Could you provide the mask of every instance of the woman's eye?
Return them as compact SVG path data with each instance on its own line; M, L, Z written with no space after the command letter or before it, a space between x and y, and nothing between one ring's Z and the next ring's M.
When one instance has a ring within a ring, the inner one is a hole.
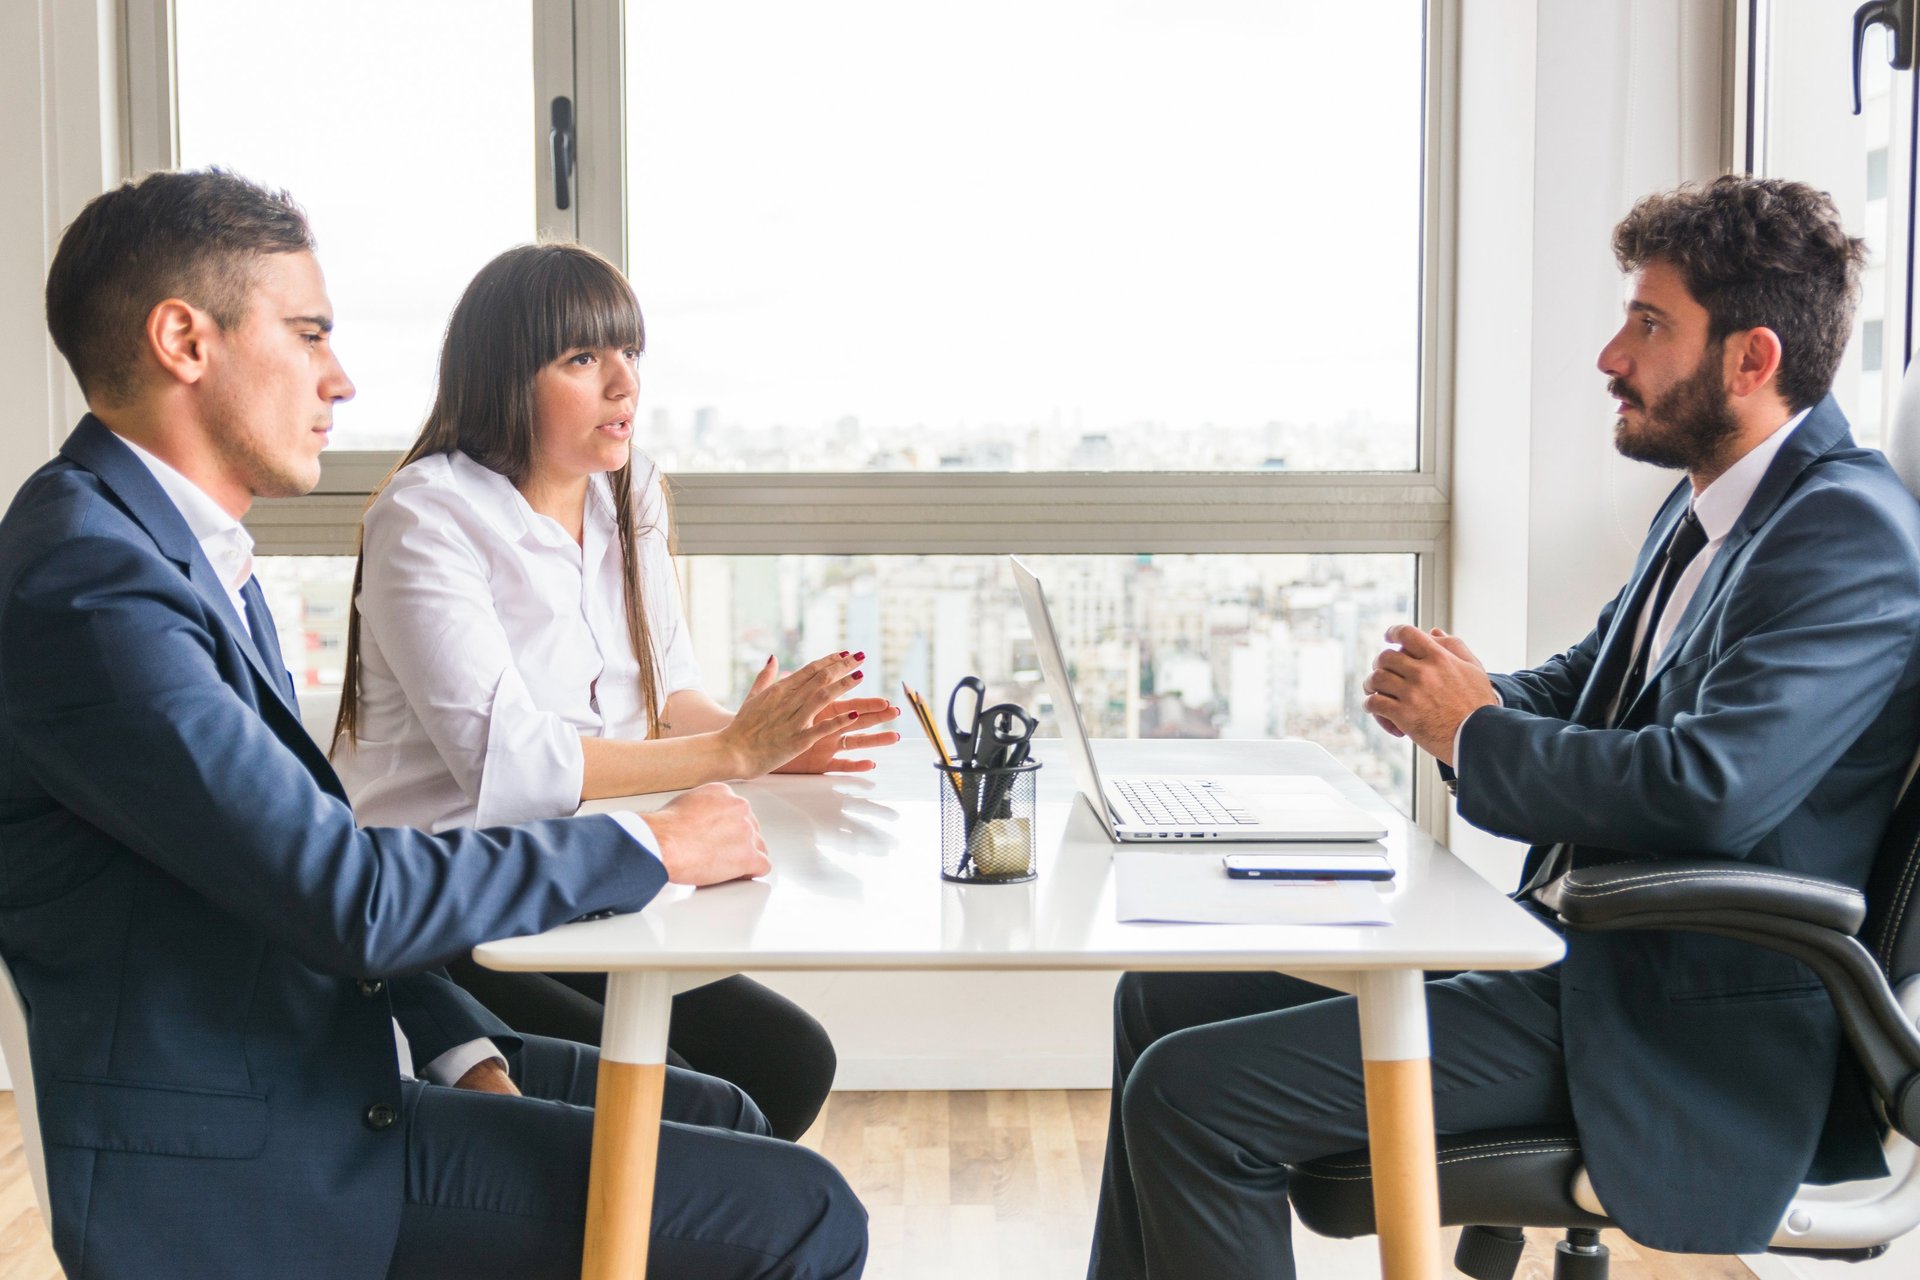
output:
M592 353L583 351L575 354L570 359L570 363L584 367L593 363L594 357Z

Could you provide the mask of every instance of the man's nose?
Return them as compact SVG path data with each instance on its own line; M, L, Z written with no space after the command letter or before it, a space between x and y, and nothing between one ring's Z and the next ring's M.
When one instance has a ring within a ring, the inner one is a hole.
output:
M334 402L343 402L353 399L358 389L347 374L337 356L332 362L332 375L326 384L325 397Z
M1625 378L1629 371L1629 363L1626 359L1617 335L1601 348L1596 364L1599 371L1611 378Z

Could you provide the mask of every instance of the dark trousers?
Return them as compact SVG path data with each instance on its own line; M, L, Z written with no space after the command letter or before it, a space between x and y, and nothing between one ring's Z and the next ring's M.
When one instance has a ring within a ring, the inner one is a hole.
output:
M1126 974L1116 990L1114 1087L1107 1153L1089 1272L1092 1280L1126 1277L1293 1280L1288 1200L1288 1165L1364 1147L1368 1141L1355 1000L1311 983L1275 973L1213 974ZM1572 1123L1561 1051L1558 968L1536 972L1459 974L1427 981L1437 1128L1444 1133L1505 1126Z
M411 1082L402 1090L407 1142L405 1201L390 1280L578 1277L581 1263L598 1052L583 1045L530 1036L509 1066L525 1097L508 1097ZM866 1255L866 1213L835 1169L815 1153L768 1136L764 1119L745 1094L723 1082L669 1067L664 1098L648 1275L659 1280L836 1280L860 1276Z
M667 1062L738 1085L760 1107L776 1137L796 1141L813 1124L831 1089L838 1060L825 1029L800 1006L762 985L738 974L673 997ZM492 971L463 958L448 967L454 979L515 1030L597 1046L600 1040L606 981L605 974L541 974Z

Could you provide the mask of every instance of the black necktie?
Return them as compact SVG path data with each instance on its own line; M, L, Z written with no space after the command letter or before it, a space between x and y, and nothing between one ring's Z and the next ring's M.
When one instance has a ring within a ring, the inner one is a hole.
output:
M1669 541L1650 608L1646 614L1646 629L1627 674L1612 713L1613 721L1626 711L1642 688L1649 663L1653 639L1678 579L1708 540L1704 530L1690 507ZM1574 847L1564 842L1552 846L1541 859L1534 872L1512 896L1517 900L1532 895L1570 870L1574 859Z
M1668 545L1660 578L1649 610L1644 635L1623 682L1615 716L1625 712L1642 688L1650 661L1653 639L1660 625L1662 614L1678 581L1692 560L1707 543L1707 534L1690 507L1684 515Z

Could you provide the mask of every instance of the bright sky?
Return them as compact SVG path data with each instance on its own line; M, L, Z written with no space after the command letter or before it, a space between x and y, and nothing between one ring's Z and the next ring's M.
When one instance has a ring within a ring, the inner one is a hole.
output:
M960 433L980 423L1164 421L1174 431L1372 416L1412 427L1417 381L1421 4L1403 0L1363 19L1352 6L1266 0L981 0L941 7L871 0L633 0L628 16L631 271L651 328L642 408L719 405L725 419L813 430L846 415ZM339 346L362 396L341 415L340 445L403 443L426 409L443 319L468 277L495 251L532 237L535 131L526 0L339 0L323 6L177 0L183 162L224 164L293 190L312 213L340 320Z

